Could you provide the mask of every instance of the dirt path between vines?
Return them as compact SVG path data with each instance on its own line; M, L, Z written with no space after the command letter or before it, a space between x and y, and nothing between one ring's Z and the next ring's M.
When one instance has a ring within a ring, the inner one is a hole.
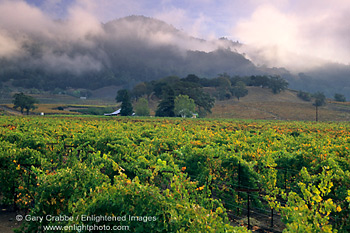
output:
M17 213L13 211L10 211L6 209L1 209L0 214L0 232L3 233L13 233L15 228L16 228L20 227L21 223L16 220Z

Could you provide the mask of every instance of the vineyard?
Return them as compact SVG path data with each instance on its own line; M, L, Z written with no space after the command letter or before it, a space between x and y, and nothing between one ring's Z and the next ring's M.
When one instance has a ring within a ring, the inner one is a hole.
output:
M58 232L44 229L48 226L64 227L85 225L100 227L98 232L111 232L107 230L117 226L120 232L246 232L250 230L263 231L265 226L259 226L259 222L268 221L269 231L300 232L350 232L350 123L327 123L268 121L256 121L147 118L65 117L19 117L1 116L0 123L0 205L11 206L29 216L16 232ZM72 228L63 232L78 232ZM280 222L281 229L275 229ZM80 232L90 232L84 228Z

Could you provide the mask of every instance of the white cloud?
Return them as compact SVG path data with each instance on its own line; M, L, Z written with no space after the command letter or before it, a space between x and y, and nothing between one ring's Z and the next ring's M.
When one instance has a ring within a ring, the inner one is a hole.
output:
M255 9L251 16L240 20L237 24L232 32L232 36L238 37L240 41L255 48L249 50L260 51L258 54L253 54L258 63L264 63L270 65L272 63L276 66L285 66L290 69L299 70L308 67L320 65L327 60L335 62L346 63L350 63L350 53L348 52L350 47L350 2L342 0L330 1L323 0L317 1L312 0L304 1L293 1L285 2L278 5L264 4Z
M294 40L297 34L297 24L296 20L292 17L284 14L274 7L270 6L264 6L258 8L254 13L250 19L246 20L241 20L235 29L235 33L248 44L254 45L258 44L264 46L270 45L285 46L295 46L296 41Z
M162 20L187 33L195 37L207 39L212 37L213 31L208 26L212 24L212 20L208 17L203 14L199 14L196 18L187 11L187 10L180 8L171 7L161 12L155 14L154 17L158 19Z
M10 30L17 29L15 30L26 32L45 33L46 28L50 27L51 20L43 13L37 8L30 6L24 2L20 1L3 1L0 5L0 27L6 30Z
M91 0L76 0L74 5L79 7L85 11L99 19L101 22L105 22L130 15L141 14L148 11L147 4L150 5L150 3L146 1L122 0L97 0L99 1Z
M95 16L90 13L84 8L78 5L75 6L69 9L68 21L66 25L71 37L85 41L85 36L95 35L103 33L102 30L101 23Z
M26 2L17 0L14 1L0 0L0 56L7 58L22 56L32 52L37 49L36 53L42 57L35 60L31 60L27 63L40 64L44 67L50 67L54 69L65 69L80 72L83 70L94 70L100 68L100 63L89 56L80 54L68 55L73 44L78 44L80 46L93 47L94 43L90 38L94 35L98 35L102 33L101 23L96 17L77 5L70 8L69 12L68 19L61 21L56 21L47 15L38 8L28 4ZM60 2L51 2L52 4Z
M6 32L0 30L0 56L4 57L5 56L12 56L16 54L20 51L20 47L18 43L15 42L12 38L8 36Z

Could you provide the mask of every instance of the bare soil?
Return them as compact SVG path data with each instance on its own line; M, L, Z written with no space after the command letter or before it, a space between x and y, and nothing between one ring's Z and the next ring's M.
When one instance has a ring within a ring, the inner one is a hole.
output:
M23 214L18 212L8 209L4 207L0 207L1 208L0 213L0 232L3 233L13 233L15 228L17 228L21 226L21 222L19 222L16 220L16 216L19 214Z

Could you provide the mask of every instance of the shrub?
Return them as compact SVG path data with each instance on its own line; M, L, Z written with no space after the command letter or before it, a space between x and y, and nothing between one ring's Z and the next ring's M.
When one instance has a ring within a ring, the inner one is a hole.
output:
M334 96L335 101L342 102L346 102L346 99L344 95L336 93Z
M311 94L306 92L304 92L300 90L297 95L299 98L305 101L311 101Z

